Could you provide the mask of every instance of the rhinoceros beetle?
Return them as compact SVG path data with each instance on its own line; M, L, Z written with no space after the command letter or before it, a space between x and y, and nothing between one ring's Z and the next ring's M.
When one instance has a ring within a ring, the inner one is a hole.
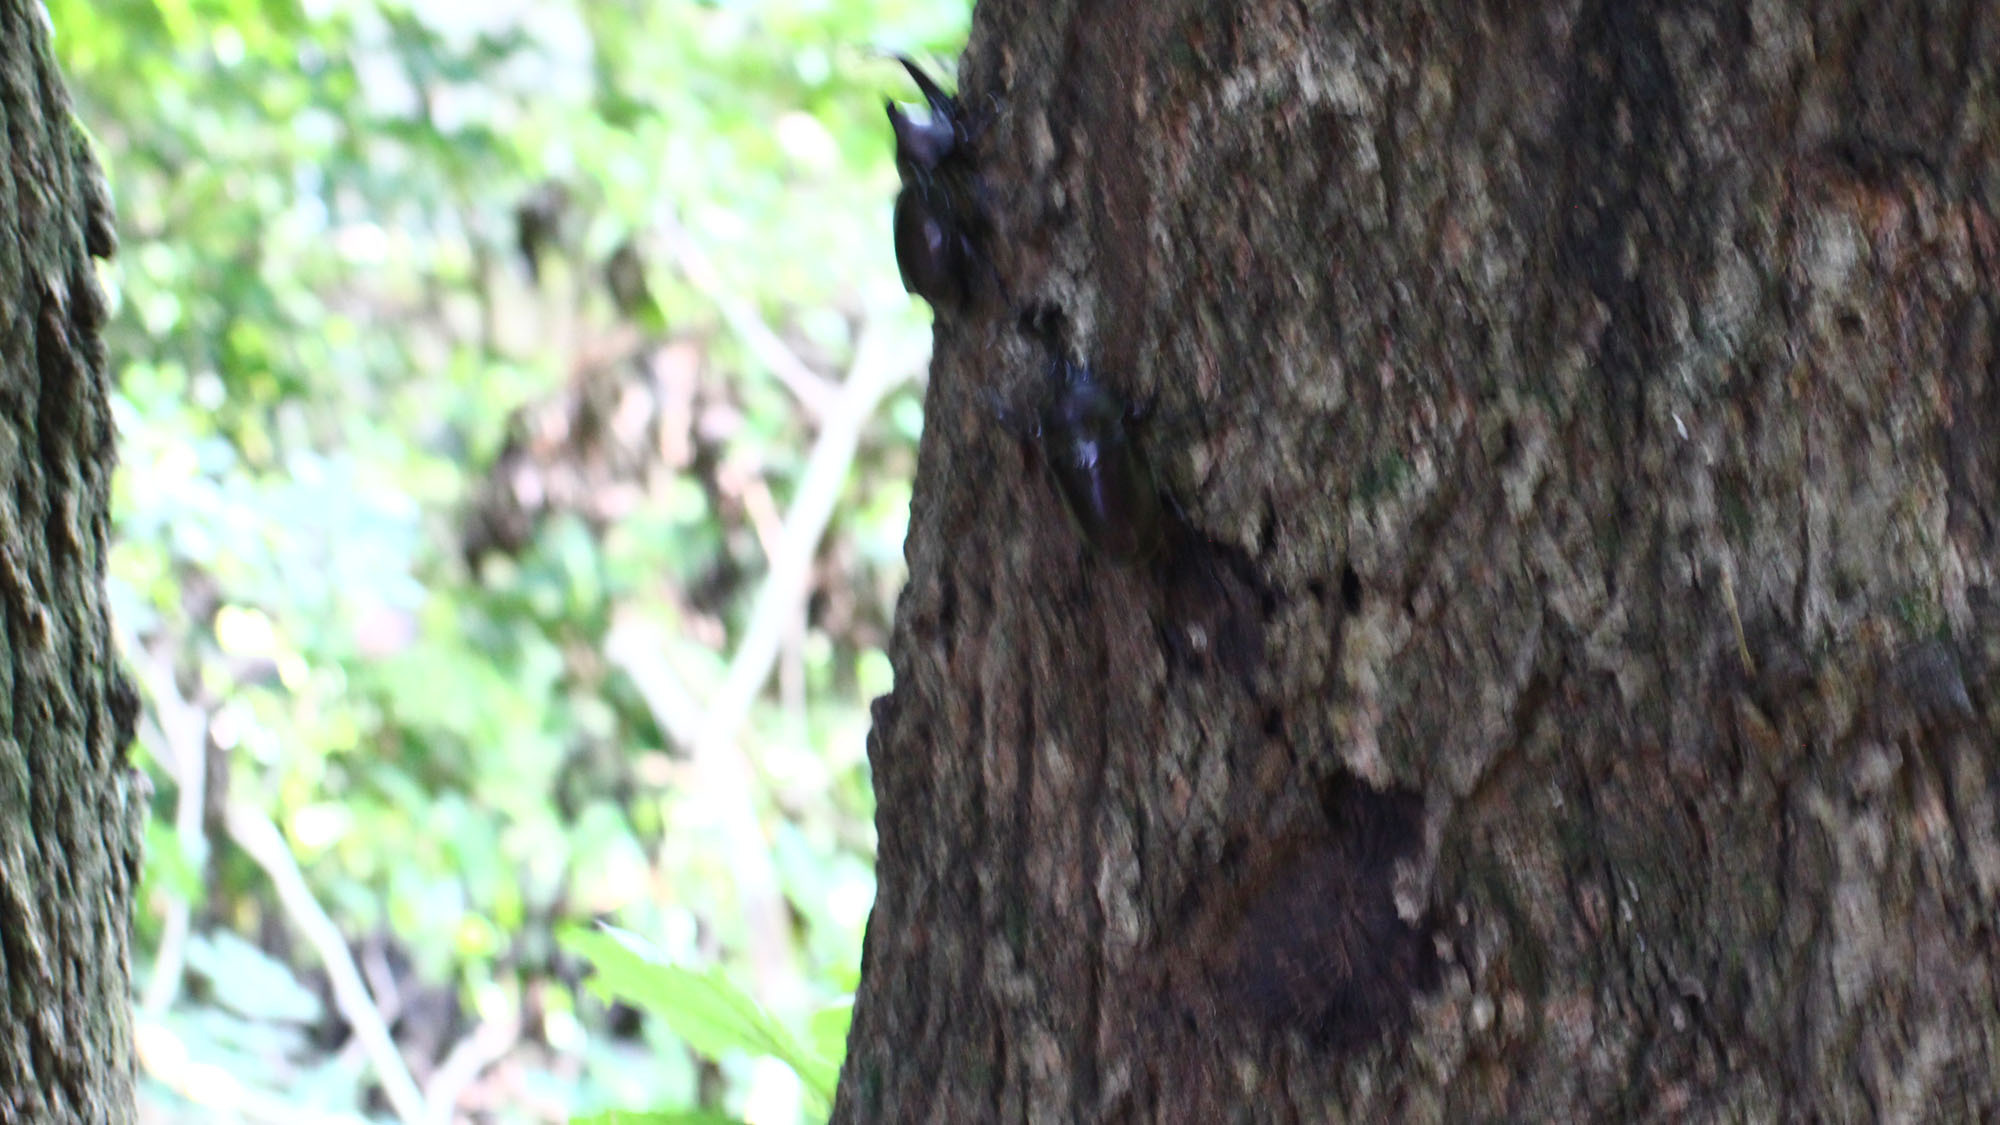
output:
M1143 576L1160 592L1158 627L1180 665L1226 668L1250 691L1263 652L1257 608L1268 593L1247 556L1229 544L1216 542L1194 527L1171 493L1162 488L1139 442L1136 427L1152 415L1152 400L1135 404L1118 393L1089 364L1073 360L1063 343L1064 319L1053 305L1040 305L1021 315L1021 331L1042 341L1049 356L1045 379L1031 411L1016 410L990 390L985 396L1002 424L1019 438L1033 443L1071 523L1094 555Z
M1052 484L1083 540L1104 557L1118 564L1138 564L1156 557L1166 540L1170 520L1155 478L1131 428L1150 414L1150 405L1132 405L1106 384L1088 364L1070 360L1059 344L1059 318L1046 312L1032 312L1023 318L1023 330L1042 338L1051 351L1044 393L1032 414L1025 419L996 399L992 401L1005 426L1036 443Z
M983 260L976 241L986 228L973 177L973 146L983 123L971 122L955 97L947 94L909 58L896 56L924 96L929 113L923 121L910 117L891 100L885 105L896 141L896 163L903 185L895 203L893 234L897 262L905 287L937 307L956 307L970 294L972 268Z
M1037 418L1041 454L1057 491L1083 538L1107 558L1120 564L1149 560L1162 546L1166 525L1161 498L1151 470L1130 429L1150 412L1123 400L1086 365L1059 358L1052 363L1048 393Z

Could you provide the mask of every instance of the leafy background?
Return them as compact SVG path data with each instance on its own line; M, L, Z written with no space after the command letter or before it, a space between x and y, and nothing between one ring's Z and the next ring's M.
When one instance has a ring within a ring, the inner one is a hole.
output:
M897 588L928 338L925 315L898 285L886 230L895 183L881 97L914 98L886 51L948 60L966 31L964 0L46 0L58 59L114 189L123 241L102 275L113 298L121 454L110 583L120 641L149 703L135 755L156 789L133 971L145 1121L800 1121L824 1117L873 891L866 702L890 686L883 646Z

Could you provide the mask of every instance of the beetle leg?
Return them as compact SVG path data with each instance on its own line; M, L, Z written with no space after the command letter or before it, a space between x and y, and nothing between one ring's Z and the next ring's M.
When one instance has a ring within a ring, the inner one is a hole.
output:
M1159 393L1156 389L1146 395L1144 399L1128 404L1125 414L1125 421L1129 424L1136 424L1143 423L1152 416L1158 401Z
M987 105L974 114L966 114L962 109L958 133L962 145L969 150L979 141L1004 111L1005 103L998 95L988 93Z
M1024 414L1012 406L997 392L989 388L982 391L982 396L1002 427L1019 440L1036 442L1040 437L1040 422L1038 416Z
M1011 293L998 269L989 255L980 250L969 235L960 234L960 248L961 260L968 264L975 261L982 267L999 292L1003 304L1012 305Z
M1172 492L1166 489L1160 489L1160 499L1169 516L1169 526L1190 542L1197 538L1206 539L1192 524L1186 510Z

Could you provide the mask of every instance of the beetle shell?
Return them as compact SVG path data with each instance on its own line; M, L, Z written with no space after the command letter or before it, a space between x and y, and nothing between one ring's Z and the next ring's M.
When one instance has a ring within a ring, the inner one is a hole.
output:
M1040 445L1052 482L1083 539L1107 559L1124 565L1154 557L1165 540L1166 517L1153 475L1128 426L1133 412L1111 391L1096 381L1087 368L1060 362L1054 388L1039 414Z
M893 215L894 247L900 274L906 290L936 305L956 305L962 301L965 288L965 257L962 239L953 225L937 213L926 196L915 187L907 187L897 197Z

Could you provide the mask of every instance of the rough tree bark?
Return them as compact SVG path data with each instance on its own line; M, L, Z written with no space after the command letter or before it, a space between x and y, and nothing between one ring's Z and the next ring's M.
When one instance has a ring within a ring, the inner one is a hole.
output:
M134 1117L128 946L145 811L139 780L124 762L139 702L115 655L104 588L114 436L101 328L107 309L91 261L114 250L110 198L56 72L44 14L31 0L0 0L0 120L6 138L0 168L0 982L0 1123L124 1122Z
M1990 1119L2000 1111L2000 614L1994 565L2000 544L2000 7L1980 0L1849 0L1801 6L1639 2L1079 4L981 2L962 72L965 105L995 113L978 149L998 288L940 320L893 652L898 687L875 710L880 881L836 1121L1744 1120ZM1066 310L1079 351L1130 399L1160 398L1141 439L1192 528L1168 565L1121 568L1084 552L1027 446L995 424L985 396L1032 397L1046 361L1015 322L1037 300Z

